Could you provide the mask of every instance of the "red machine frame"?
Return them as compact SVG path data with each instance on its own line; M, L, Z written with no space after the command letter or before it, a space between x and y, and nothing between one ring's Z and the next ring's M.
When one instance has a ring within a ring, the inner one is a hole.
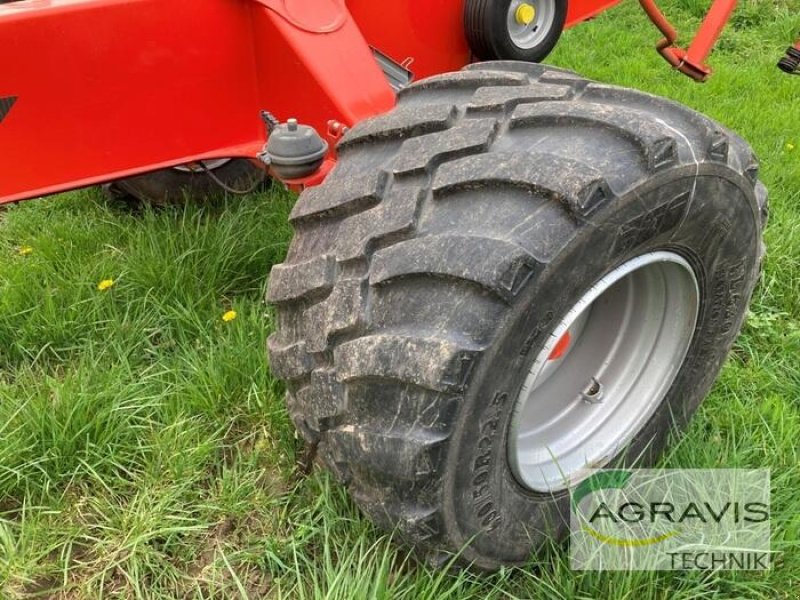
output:
M255 159L268 137L259 113L265 109L281 120L294 116L334 142L347 126L392 109L395 95L374 57L371 46L409 68L417 78L461 68L472 60L463 30L463 0L406 0L386 3L367 0L27 0L0 5L0 203L44 195L204 159L240 157ZM570 0L566 26L571 26L615 5L621 0ZM716 0L729 13L735 0ZM715 17L712 34L722 27ZM695 62L701 52L689 53Z
M395 96L369 48L370 43L396 60L408 64L417 77L459 69L470 61L461 18L463 0L410 0L388 3L360 0L251 0L28 0L0 5L0 106L7 106L0 124L0 203L48 194L198 160L225 157L256 157L268 135L258 115L266 109L282 120L294 116L334 139L338 133L335 123L347 126L392 108ZM620 0L572 0L568 23L575 24Z

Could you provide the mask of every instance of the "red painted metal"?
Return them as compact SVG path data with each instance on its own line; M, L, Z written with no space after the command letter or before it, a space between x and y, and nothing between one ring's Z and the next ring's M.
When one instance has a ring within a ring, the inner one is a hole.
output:
M294 116L301 122L312 126L322 135L334 142L337 134L331 130L335 122L348 127L368 117L388 111L395 106L395 96L356 23L341 0L315 0L314 7L328 4L331 10L334 6L343 18L331 16L339 25L322 27L320 31L313 31L313 27L297 27L297 20L287 20L278 12L260 9L254 5L252 12L252 28L254 32L254 44L251 53L255 58L258 81L258 97L261 105L282 121ZM308 5L306 0L277 0L293 6Z
M20 200L195 161L227 157L256 157L267 137L259 115L265 109L283 121L293 116L335 141L344 128L393 107L395 98L368 45L406 63L417 77L458 69L470 61L462 24L463 0L406 0L391 2L363 0L25 0L0 5L0 203ZM615 4L618 0L572 0L568 20L571 25ZM298 184L314 185L324 174Z
M570 345L571 341L571 335L569 331L566 331L558 341L548 357L548 361L553 361L562 358L568 349Z
M709 10L693 40L687 50L674 46L678 33L657 6L655 0L640 0L640 4L653 22L665 37L655 46L660 53L674 68L698 81L704 81L711 75L711 68L704 62L710 53L737 4L737 0L715 0Z
M374 0L348 0L347 4L368 42L399 63L411 69L417 79L440 73L458 70L471 61L470 51L465 37L463 20L464 0L406 0L390 2L381 2ZM569 0L566 27L572 27L618 4L622 0Z
M569 0L566 22L566 27L571 27L598 15L603 12L619 4L622 0Z
M201 159L242 156L256 157L267 137L259 115L264 108L282 119L294 116L324 131L330 119L349 124L392 108L395 99L352 18L342 4L339 26L332 32L314 33L292 24L279 12L250 0L134 0L123 2L107 0L31 0L0 5L0 34L4 51L0 55L0 97L17 97L17 101L0 125L0 201L11 201L46 194ZM317 7L335 0L316 0Z
M372 0L348 0L348 7L359 25L368 43L412 71L417 79L440 73L457 70L470 62L470 52L463 28L463 12L464 0L407 0L388 2Z
M252 113L259 110L253 66L241 57L252 54L248 12L240 3L198 0L189 3L170 0L142 0L127 2L56 0L43 2L34 0L0 5L0 37L4 49L0 54L0 96L15 96L19 98L0 126L0 197L6 201L68 189L151 169L216 156L253 156L260 148L264 130Z

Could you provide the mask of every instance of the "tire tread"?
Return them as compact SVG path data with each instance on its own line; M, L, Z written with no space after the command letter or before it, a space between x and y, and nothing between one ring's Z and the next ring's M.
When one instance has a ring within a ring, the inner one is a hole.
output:
M319 442L319 458L347 485L359 506L382 527L396 527L407 541L418 546L434 560L445 560L455 544L445 527L441 466L462 396L485 349L468 334L473 324L453 311L454 331L413 327L413 313L408 327L388 326L377 316L382 297L415 277L436 278L441 285L478 284L459 288L459 306L484 302L487 295L499 296L508 307L530 277L525 274L546 267L546 258L493 231L491 218L480 231L465 231L462 223L431 219L447 205L482 190L496 215L503 215L504 203L521 198L530 203L532 219L537 210L557 211L567 225L551 234L563 237L591 223L593 216L616 199L621 188L632 190L659 171L710 161L724 163L753 184L765 223L767 210L766 190L757 182L757 163L749 147L725 129L677 104L639 92L595 84L567 71L537 64L498 62L471 66L459 73L438 76L416 83L400 92L396 110L356 127L342 140L343 161L323 185L302 195L292 217L297 231L288 264L273 268L267 299L278 304L280 318L307 325L290 327L270 338L269 349L276 375L289 381L289 406L292 418L310 442ZM626 179L613 188L600 170L579 157L567 158L535 149L513 152L501 149L499 141L511 133L524 136L543 128L589 136L599 128L640 150L621 157ZM360 171L359 165L375 172L349 184L343 178ZM503 317L502 310L492 317L499 328ZM387 401L389 388L404 386ZM403 403L418 409L403 411Z

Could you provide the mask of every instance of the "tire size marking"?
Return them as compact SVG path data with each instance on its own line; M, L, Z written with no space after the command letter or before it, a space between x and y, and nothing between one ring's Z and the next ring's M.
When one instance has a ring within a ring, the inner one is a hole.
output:
M718 328L710 334L702 336L696 355L697 359L692 361L692 365L690 369L690 379L695 381L699 376L699 371L707 367L706 357L713 356L716 349L727 342L726 338L737 324L738 307L742 294L739 288L745 279L746 270L744 260L739 260L726 269L721 269L719 274L712 284L709 301L711 305L711 312L707 321L711 324L718 323Z
M502 518L497 510L490 483L492 473L494 449L500 422L501 413L509 395L505 392L497 392L491 402L489 410L480 422L479 429L478 454L472 465L472 496L475 513L486 532L491 532L501 524Z
M729 267L719 279L715 282L713 290L713 307L711 315L712 322L720 322L719 335L728 335L737 323L737 310L741 296L741 286L745 279L746 271L744 261L738 261Z

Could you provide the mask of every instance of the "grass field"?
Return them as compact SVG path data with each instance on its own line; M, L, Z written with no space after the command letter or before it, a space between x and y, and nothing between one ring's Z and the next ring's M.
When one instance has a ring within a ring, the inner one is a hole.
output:
M651 48L657 37L633 2L567 34L550 61L598 79L670 96L716 118L750 140L762 161L762 177L772 192L766 270L747 325L719 381L689 431L663 464L674 467L771 467L775 568L767 573L672 573L582 574L570 572L565 551L555 550L552 561L490 575L436 571L422 566L359 515L341 488L322 472L305 473L295 465L303 451L282 404L282 385L271 378L263 350L274 321L262 301L269 266L281 261L292 233L286 219L294 198L281 191L173 209L135 211L108 201L95 188L13 207L0 214L0 528L0 598L48 597L67 598L512 598L800 598L800 464L800 80L782 75L773 66L800 27L800 0L745 1L713 59L718 74L703 87L671 72ZM672 0L666 4L688 30L694 26L707 3L699 0ZM107 279L114 283L102 292L97 285Z

